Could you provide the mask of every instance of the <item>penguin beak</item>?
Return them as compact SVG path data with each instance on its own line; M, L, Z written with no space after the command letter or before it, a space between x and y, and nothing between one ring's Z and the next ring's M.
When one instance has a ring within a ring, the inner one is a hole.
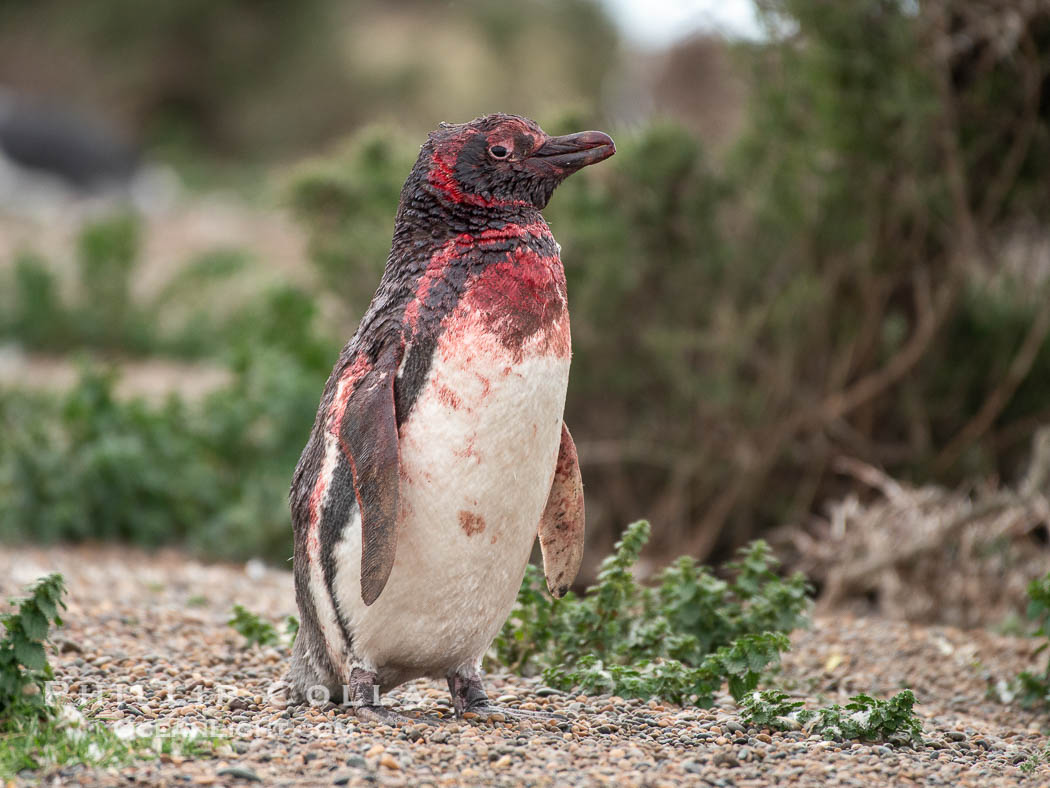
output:
M615 152L615 144L609 135L598 131L586 131L557 137L548 137L544 144L532 153L526 160L542 169L564 175L574 172L586 166L600 162L612 156Z

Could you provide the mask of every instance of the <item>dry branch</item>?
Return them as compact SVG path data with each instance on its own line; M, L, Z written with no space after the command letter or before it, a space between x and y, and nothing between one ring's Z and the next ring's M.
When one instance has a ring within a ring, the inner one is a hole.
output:
M837 458L834 468L877 492L878 498L866 504L855 494L829 506L827 520L816 520L808 530L790 533L791 544L798 553L797 565L823 587L819 603L825 609L859 605L889 616L967 626L995 625L1023 610L1026 584L1033 577L1050 570L1050 551L1033 537L1035 529L1050 522L1050 428L1036 434L1029 472L1017 489L954 491L935 486L913 487L895 480L879 469L853 458Z

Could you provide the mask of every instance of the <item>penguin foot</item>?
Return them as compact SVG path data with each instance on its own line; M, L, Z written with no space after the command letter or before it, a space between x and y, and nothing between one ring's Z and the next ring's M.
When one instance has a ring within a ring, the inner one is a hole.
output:
M377 673L360 668L354 668L351 673L349 688L349 697L355 715L360 719L393 726L409 724L419 724L436 725L440 724L438 720L424 715L413 716L405 715L380 704L380 686Z
M489 703L485 703L469 708L462 716L470 719L468 715L475 714L480 718L490 720L494 717L502 716L508 719L523 721L567 721L568 718L564 715L552 712L526 710Z
M471 720L473 715L479 718L490 719L501 716L506 719L529 720L567 720L565 716L549 712L531 711L496 705L491 702L486 694L479 674L475 671L469 672L458 672L448 677L448 684L457 716Z
M423 715L415 716L408 716L381 705L364 705L354 707L354 712L358 719L391 726L426 724L424 725L436 726L441 723L437 720Z

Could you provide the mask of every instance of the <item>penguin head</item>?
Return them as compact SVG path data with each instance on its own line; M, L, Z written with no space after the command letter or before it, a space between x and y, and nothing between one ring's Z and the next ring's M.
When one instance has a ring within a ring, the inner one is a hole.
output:
M553 137L548 135L532 120L515 115L491 114L463 124L444 124L429 135L416 166L426 170L426 179L441 201L452 205L479 208L519 207L530 206L541 209L546 206L555 188L568 176L585 166L602 161L616 153L613 141L605 132L589 131Z

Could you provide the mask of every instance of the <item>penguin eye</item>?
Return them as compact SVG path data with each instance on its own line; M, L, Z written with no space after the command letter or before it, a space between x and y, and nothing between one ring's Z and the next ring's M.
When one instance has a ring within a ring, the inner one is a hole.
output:
M489 148L489 154L496 159L504 159L508 157L510 152L505 146L499 145L494 145Z

